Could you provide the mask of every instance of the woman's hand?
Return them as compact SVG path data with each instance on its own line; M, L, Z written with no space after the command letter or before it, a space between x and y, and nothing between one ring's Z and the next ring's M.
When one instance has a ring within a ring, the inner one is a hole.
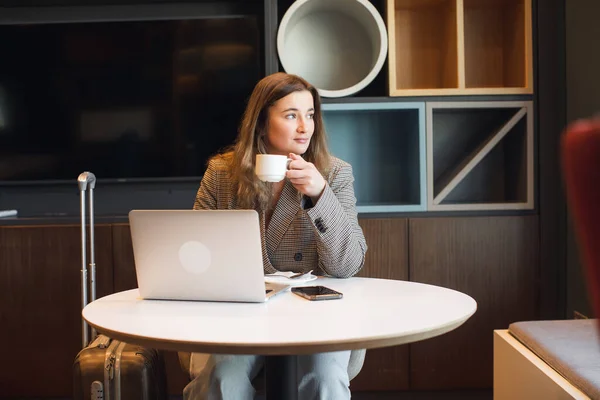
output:
M289 156L292 160L289 165L289 169L286 173L286 176L298 191L311 198L313 205L316 204L324 189L326 184L326 182L322 175L312 163L306 161L300 156L290 152Z

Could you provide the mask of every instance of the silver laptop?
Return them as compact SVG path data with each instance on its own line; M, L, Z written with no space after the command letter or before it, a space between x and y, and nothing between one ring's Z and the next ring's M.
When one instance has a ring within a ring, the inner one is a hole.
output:
M263 302L287 289L288 285L266 284L264 278L262 253L258 212L252 210L132 210L129 215L136 272L140 296L145 299L187 300L237 302Z

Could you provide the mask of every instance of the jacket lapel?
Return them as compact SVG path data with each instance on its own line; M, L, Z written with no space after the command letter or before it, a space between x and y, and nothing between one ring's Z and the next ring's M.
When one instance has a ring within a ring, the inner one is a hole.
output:
M284 235L300 209L300 203L299 194L292 184L286 180L279 200L274 210L271 220L267 229L266 243L269 256L273 255L277 249Z
M272 265L270 261L267 249L266 242L265 216L265 210L259 212L260 231L261 241L261 245L263 260L263 266L265 273L274 273L275 269Z

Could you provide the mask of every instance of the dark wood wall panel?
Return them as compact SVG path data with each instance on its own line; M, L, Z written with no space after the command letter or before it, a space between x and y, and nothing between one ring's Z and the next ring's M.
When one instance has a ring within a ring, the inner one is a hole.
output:
M410 371L411 389L491 388L493 384L493 329L506 329L511 322L537 318L539 237L537 216L502 217L423 218L410 220L410 273L411 281L433 284L461 291L473 297L478 302L478 310L466 323L454 331L410 346Z
M113 224L113 247L114 269L114 280L115 292L123 291L136 288L138 287L134 261L131 233L129 224Z
M408 280L408 220L403 218L371 219L363 218L359 222L366 240L368 248L364 267L357 276L376 278L404 280Z
M359 220L369 248L366 255L365 266L358 276L387 279L408 280L408 220L404 218L370 219L364 218ZM351 390L356 391L387 390L405 390L409 388L408 381L409 356L408 345L404 345L367 351L363 368L360 373L351 383Z
M3 346L0 368L0 397L59 397L70 396L72 392L72 365L75 357L82 345L81 320L81 227L74 225L58 226L32 226L0 227L0 342ZM111 225L98 225L95 232L97 275L97 293L99 297L112 292L112 270Z
M535 276L538 272L538 221L536 216L519 217L425 218L408 220L404 218L359 219L369 246L365 267L358 275L387 279L409 279L457 289L475 297L479 308L475 316L456 331L415 344L368 351L363 370L351 385L354 391L492 387L492 331L517 320L535 319L538 293ZM72 362L81 345L80 320L80 228L75 225L0 227L0 307L1 341L7 343L4 367L0 367L0 397L70 397ZM129 224L97 225L96 234L96 253L98 269L98 296L137 287ZM179 367L176 352L165 352L169 390L172 395L180 395L188 379ZM30 379L32 365L46 365L51 359L53 367L34 380Z
M116 292L137 288L137 278L135 268L130 228L129 224L113 224L113 246L114 268L114 284ZM172 351L163 351L166 367L168 388L171 395L182 395L183 389L188 382L188 378L181 369L179 362L177 353Z

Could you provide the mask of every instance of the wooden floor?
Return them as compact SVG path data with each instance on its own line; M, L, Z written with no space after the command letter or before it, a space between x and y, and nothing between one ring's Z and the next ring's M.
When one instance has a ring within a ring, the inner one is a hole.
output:
M460 391L442 392L361 392L352 394L352 400L493 400L492 390L486 390ZM10 400L72 400L68 398L45 398L41 399L23 398L14 398ZM182 400L182 396L171 396L169 400ZM265 400L264 396L258 396L255 400Z
M434 400L493 400L493 390L488 390L461 391L443 392L381 392L359 393L352 393L352 400Z
M493 391L491 390L486 390L439 392L361 392L352 394L352 400L493 400ZM260 396L255 400L265 400L264 396ZM180 398L170 400L182 400Z
M486 390L439 392L366 392L352 393L352 400L493 400L493 391L491 390ZM260 396L255 400L265 400L264 396ZM173 400L181 400L181 398L176 399L170 399Z

